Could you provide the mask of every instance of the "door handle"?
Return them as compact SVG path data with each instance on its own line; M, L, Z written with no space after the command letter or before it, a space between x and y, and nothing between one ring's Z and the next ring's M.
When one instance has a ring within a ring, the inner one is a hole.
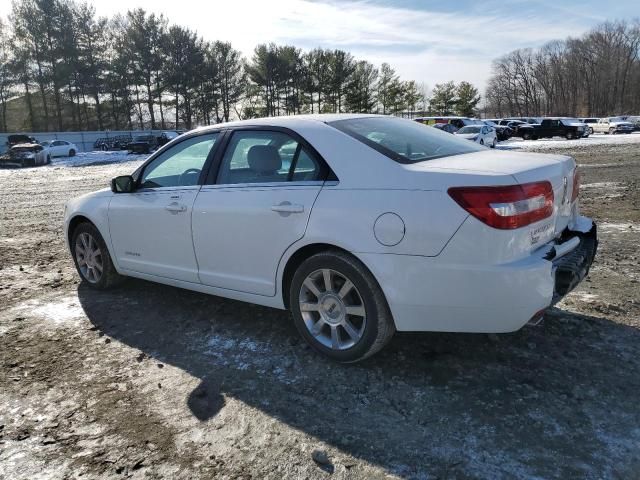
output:
M186 205L181 205L176 202L172 202L172 203L166 206L165 207L166 210L172 213L176 213L185 212L187 209Z
M271 206L272 211L287 215L294 213L304 213L304 206L297 204L292 204L288 201L284 201L279 204Z

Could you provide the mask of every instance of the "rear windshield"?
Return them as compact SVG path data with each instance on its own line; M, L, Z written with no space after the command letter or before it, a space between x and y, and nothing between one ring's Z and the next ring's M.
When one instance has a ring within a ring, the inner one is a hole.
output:
M443 157L486 150L483 147L437 129L425 127L419 123L408 120L390 117L368 117L335 121L327 123L392 159L401 163L414 163Z
M462 134L475 133L479 133L482 127L478 126L465 126L456 133Z

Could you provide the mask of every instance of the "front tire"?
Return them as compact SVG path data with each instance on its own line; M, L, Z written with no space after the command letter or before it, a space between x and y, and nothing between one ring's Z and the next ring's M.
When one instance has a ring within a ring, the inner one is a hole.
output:
M373 276L360 261L348 254L334 249L313 255L302 263L296 271L291 282L289 292L289 302L295 325L301 335L316 351L338 362L347 363L360 361L376 353L388 343L395 331L392 316L382 290Z
M491 143L491 148L495 148L497 144L497 140L498 139L494 138L492 144Z
M523 134L523 140L531 140L532 138L532 134L530 132L526 132L524 133Z
M74 263L79 274L84 283L93 288L102 290L110 288L122 282L124 277L118 274L113 264L106 244L96 227L90 223L86 222L78 225L73 232L71 239L71 249Z
M74 157L76 155L76 151L73 149L72 148L69 152L68 156L70 157Z

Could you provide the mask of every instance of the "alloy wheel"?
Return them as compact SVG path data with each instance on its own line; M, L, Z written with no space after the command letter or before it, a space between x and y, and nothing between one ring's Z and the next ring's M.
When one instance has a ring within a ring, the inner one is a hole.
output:
M102 276L104 267L101 249L93 236L86 232L82 232L77 236L75 244L75 254L79 269L85 279L92 284L98 283Z
M343 350L353 347L363 336L366 324L366 311L362 297L353 283L343 274L333 269L320 269L309 274L302 284L299 293L299 307L305 325L310 334L322 345L333 350Z

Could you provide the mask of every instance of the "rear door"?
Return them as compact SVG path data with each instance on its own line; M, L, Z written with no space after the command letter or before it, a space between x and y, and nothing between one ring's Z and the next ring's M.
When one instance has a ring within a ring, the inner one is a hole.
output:
M140 174L137 189L132 193L120 193L113 196L109 206L109 229L113 246L113 252L120 267L131 271L190 282L198 282L198 269L192 241L191 222L193 204L200 187L207 160L213 153L219 133L208 133L189 137L166 150L145 165Z
M194 204L192 225L194 246L199 267L199 278L202 283L211 286L273 297L276 292L275 278L278 264L285 250L304 235L310 213L328 171L325 163L305 141L290 131L263 129L241 129L231 133L225 152L218 161L219 166L212 172L208 184L203 186Z

